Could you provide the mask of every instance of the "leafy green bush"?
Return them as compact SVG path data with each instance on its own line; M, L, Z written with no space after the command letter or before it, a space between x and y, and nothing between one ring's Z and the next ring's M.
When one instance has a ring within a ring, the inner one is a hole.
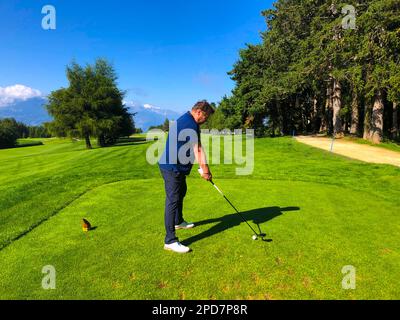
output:
M18 138L18 125L15 119L7 118L0 120L0 148L10 148L15 146Z

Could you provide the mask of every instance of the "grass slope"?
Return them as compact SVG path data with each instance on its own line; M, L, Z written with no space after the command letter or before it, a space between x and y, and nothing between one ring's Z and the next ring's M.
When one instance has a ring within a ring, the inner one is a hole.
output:
M391 166L366 164L300 144L289 138L259 139L255 141L255 170L252 176L236 177L234 165L213 166L215 181L255 227L258 223L262 231L267 233L270 242L252 241L250 230L207 182L198 179L194 171L188 180L189 190L185 204L186 218L197 223L196 229L178 231L179 238L194 250L186 256L163 251L163 183L157 168L147 164L145 156L148 145L139 141L114 147L86 151L82 143L51 139L41 139L46 145L0 151L0 258L2 265L0 272L0 299L89 299L93 298L128 299L394 299L400 299L399 271L400 259L398 236L400 230L399 215L400 169ZM57 290L41 289L42 268L45 264L55 266L57 273ZM343 290L341 268L351 264L357 268L357 290ZM98 228L87 234L81 231L80 220L85 216Z

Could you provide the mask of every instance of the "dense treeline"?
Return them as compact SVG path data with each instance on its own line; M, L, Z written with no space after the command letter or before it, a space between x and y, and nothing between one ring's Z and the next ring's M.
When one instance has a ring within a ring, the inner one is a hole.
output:
M155 126L150 126L148 130L148 131L156 129L163 130L161 131L168 132L169 130L169 124L170 120L167 118L166 118L163 124Z
M17 125L18 134L18 138L49 138L51 137L51 133L49 131L44 125L36 126L25 125L24 123L18 122Z
M63 137L67 136L85 139L87 148L92 148L90 137L92 136L97 137L98 145L101 147L115 143L118 137L131 135L135 130L133 118L134 114L130 114L127 109L123 104L123 98L125 93L120 90L117 85L117 76L112 66L105 59L98 59L93 66L89 64L83 67L74 62L67 66L67 76L69 83L69 87L60 89L52 92L49 96L49 102L47 106L48 113L54 118L53 122L47 124L48 128L54 135Z
M400 69L400 0L357 0L353 1L299 0L280 0L275 3L275 8L263 12L267 25L267 30L261 33L262 43L248 46L240 51L240 58L229 73L236 84L231 96L223 98L210 125L218 129L225 127L232 128L255 128L257 134L285 135L294 133L328 133L339 137L347 133L356 135L378 143L384 138L399 139ZM352 19L352 8L354 8L355 19Z
M0 120L0 148L9 148L17 146L17 139L26 138L48 138L52 136L44 126L29 126L17 121L12 118L5 118Z

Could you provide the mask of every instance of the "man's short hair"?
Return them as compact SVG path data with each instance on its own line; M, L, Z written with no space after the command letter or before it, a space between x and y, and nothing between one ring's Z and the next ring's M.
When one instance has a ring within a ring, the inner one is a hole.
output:
M215 111L211 105L205 100L203 100L198 102L193 106L192 110L200 110L207 113L208 115L212 115Z

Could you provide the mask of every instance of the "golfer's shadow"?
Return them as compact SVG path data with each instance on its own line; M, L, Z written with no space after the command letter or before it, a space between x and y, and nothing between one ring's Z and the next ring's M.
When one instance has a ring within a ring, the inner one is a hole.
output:
M195 242L214 235L216 234L245 223L237 213L232 213L219 218L200 221L195 223L196 227L207 224L220 222L209 229L197 235L191 237L180 242L187 246ZM277 207L266 207L243 212L240 213L248 223L252 226L254 230L261 233L260 224L264 223L273 219L281 215L285 212L301 210L299 207L287 207L283 208ZM249 237L252 231L249 228ZM268 242L273 241L271 239L267 240Z

